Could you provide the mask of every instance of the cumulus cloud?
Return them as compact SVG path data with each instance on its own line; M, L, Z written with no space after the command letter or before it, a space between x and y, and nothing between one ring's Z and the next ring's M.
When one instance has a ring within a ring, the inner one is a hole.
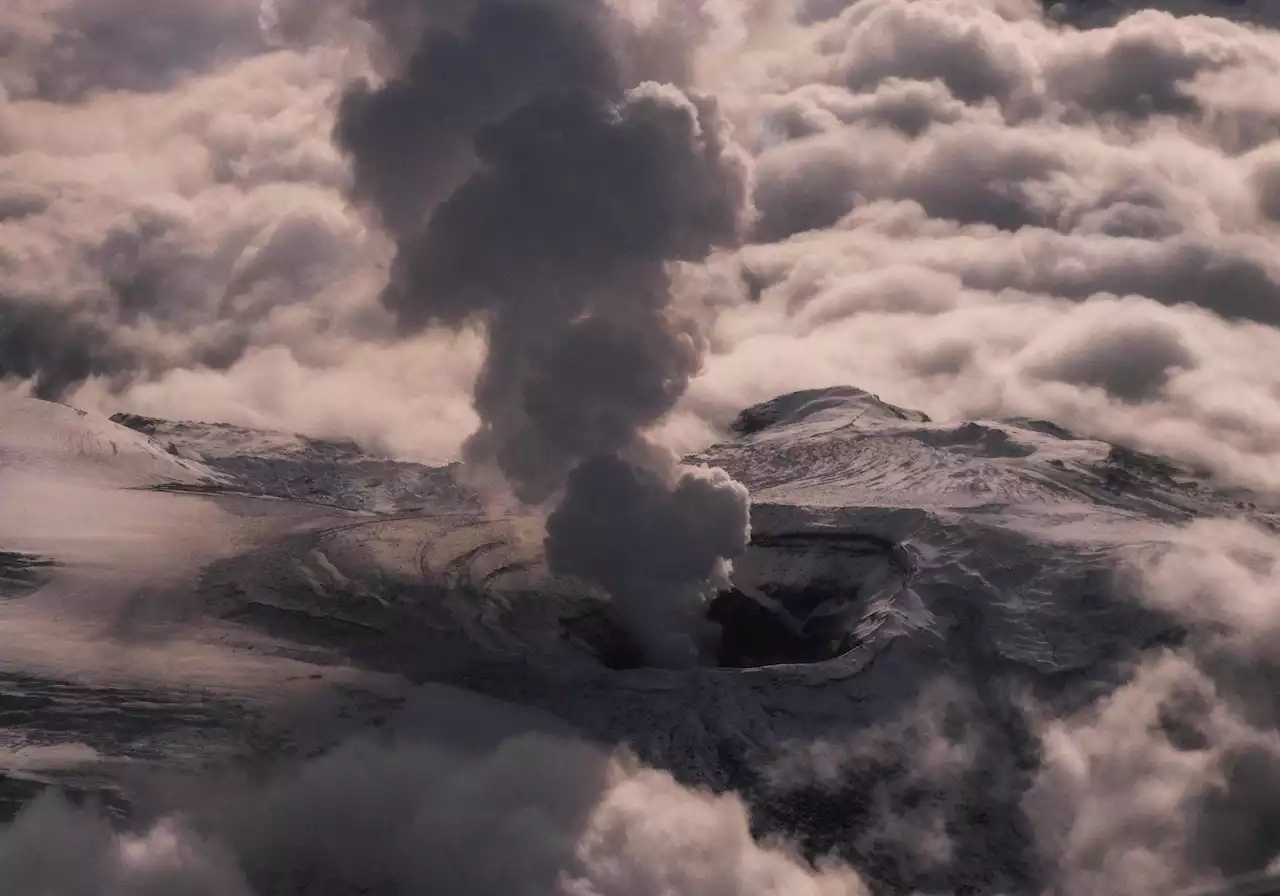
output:
M1086 680L1031 674L990 655L964 663L948 659L928 675L929 659L914 655L869 688L870 699L890 703L832 737L783 744L763 770L756 793L770 818L784 820L784 828L857 857L868 878L919 892L1115 893L1124 896L1253 892L1232 887L1280 872L1280 763L1280 717L1275 704L1280 545L1276 532L1237 521L1201 520L1171 531L1167 542L1133 546L1122 562L1115 593L1130 594L1168 621L1167 636L1130 654L1112 670L1093 666ZM984 651L977 628L948 638L942 654Z
M964 684L938 681L924 688L901 714L872 724L843 738L788 745L763 773L770 797L815 805L822 799L839 799L840 792L855 794L850 801L857 803L837 825L852 829L842 848L864 858L868 868L913 885L921 893L959 889L958 871L964 867L963 855L981 851L984 845L970 812L976 787L992 788L992 781L982 778L982 754L985 749L982 710L974 694Z
M1095 386L1124 401L1141 402L1157 399L1171 376L1180 370L1195 367L1195 358L1174 327L1145 312L1144 308L1120 304L1109 306L1079 330L1049 334L1029 351L1042 354L1043 359L1032 362L1031 372L1038 377L1081 386ZM1043 344L1059 342L1054 349Z
M374 257L364 228L348 210L342 192L347 176L339 155L327 140L325 111L333 88L324 82L342 70L338 58L285 53L248 59L230 71L159 94L100 94L73 108L39 101L11 102L3 119L12 151L0 158L0 186L8 213L0 227L0 287L10 341L62 344L60 354L6 352L1 366L7 375L34 379L37 391L52 397L90 376L115 377L123 385L180 366L226 369L252 344L299 344L289 325L301 305L311 317L360 314L355 302L333 294ZM319 320L304 335L320 343Z
M1173 455L1250 484L1274 487L1275 379L1260 359L1276 348L1280 275L1269 247L1275 236L1272 164L1277 116L1255 85L1274 81L1280 45L1265 20L1207 3L1117 13L1082 30L1063 8L1047 16L1038 3L868 1L826 5L786 33L790 53L768 44L740 67L761 75L756 94L729 104L756 157L758 219L752 244L739 253L738 299L720 312L709 331L713 352L682 411L722 425L740 405L792 389L852 381L939 418L1026 413Z
M408 351L376 297L384 279L385 239L349 207L349 167L332 141L333 111L343 84L366 65L346 45L286 46L258 34L258 4L170 4L132 19L116 4L21 6L14 14L49 31L71 28L68 17L96 15L120 30L145 19L158 29L191 17L189 37L219 47L218 62L174 72L131 88L105 79L73 97L46 97L14 90L0 102L0 379L15 387L105 410L133 406L162 416L225 419L250 425L360 436L369 446L423 459L450 459L474 421L465 399L479 359L466 338L417 342L419 352ZM256 43L239 47L199 18L248 14Z
M260 4L255 0L227 0L221 3L166 3L161 0L114 0L110 3L89 3L72 0L13 0L0 15L0 46L5 50L0 65L0 84L12 98L35 98L57 102L74 101L91 92L103 90L163 91L189 73L203 71L235 58L263 51L265 44L260 26Z
M1280 542L1274 534L1231 522L1211 521L1190 525L1172 547L1134 557L1132 571L1149 601L1172 614L1189 628L1186 644L1154 652L1119 691L1072 717L1042 720L1043 765L1024 801L1062 892L1101 891L1138 894L1171 892L1198 884L1209 886L1272 866L1278 855L1275 833L1280 807L1276 786L1280 749L1274 700L1277 577L1280 573Z
M526 734L481 755L464 755L423 742L353 741L320 758L278 772L266 782L228 784L164 809L134 832L119 832L91 809L73 807L53 795L35 802L0 832L0 871L16 892L55 891L73 896L144 896L163 893L196 896L247 896L270 893L449 893L581 896L652 896L691 891L763 896L864 896L868 892L854 871L833 861L814 867L781 844L760 844L752 836L745 807L737 797L684 788L668 774L577 741Z
M24 0L3 14L5 101L0 106L0 365L9 381L111 410L137 405L175 416L222 416L327 434L352 433L417 457L456 452L470 425L466 398L480 365L474 350L436 347L435 368L452 372L424 384L413 412L311 411L289 391L314 379L366 390L370 360L401 384L415 376L405 329L378 299L397 240L414 231L475 169L474 136L542 90L591 84L611 95L648 77L716 96L753 159L757 219L731 275L676 301L709 338L702 371L664 429L690 448L744 405L788 389L853 381L936 415L1060 414L1063 424L1172 453L1253 484L1273 484L1278 385L1267 366L1246 361L1275 351L1280 275L1270 248L1276 225L1275 142L1280 136L1279 37L1266 3L1040 3L1029 0L951 0L669 5L626 3L556 16L557 3L425 5L406 1L365 5L362 23L343 2L302 14L298 3L111 4ZM1046 377L1045 330L1080 328L1110 301L1165 304L1174 314L1151 310L1186 348L1160 359L1139 322L1123 330L1142 343L1144 371L1105 371L1122 335ZM274 395L251 375L264 358L290 372ZM423 417L453 421L415 454ZM351 212L352 184L376 220ZM1221 427L1245 414L1255 425Z

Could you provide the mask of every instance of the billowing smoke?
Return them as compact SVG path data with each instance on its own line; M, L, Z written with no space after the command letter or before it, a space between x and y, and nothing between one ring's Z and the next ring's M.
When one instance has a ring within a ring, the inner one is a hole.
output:
M748 530L745 490L721 474L677 470L674 457L647 444L644 433L671 411L702 363L703 341L694 324L673 308L671 265L702 260L739 240L749 205L748 166L712 99L643 76L681 73L654 39L596 2L481 0L443 22L424 8L422 34L396 74L379 89L359 88L346 96L337 136L355 160L357 194L371 198L398 242L385 302L405 329L480 323L489 347L474 393L480 427L463 448L471 463L497 466L520 500L534 505L564 495L548 523L548 556L555 570L587 577L608 588L651 662L680 663L697 658L691 625L711 580L745 547ZM669 643L668 624L683 618L678 644Z
M565 500L548 520L546 550L552 567L583 575L602 584L617 600L623 621L656 663L675 664L687 662L703 621L699 612L715 587L728 584L730 559L741 553L748 529L747 490L717 468L675 468L667 463L655 469L608 455L597 455L570 472Z

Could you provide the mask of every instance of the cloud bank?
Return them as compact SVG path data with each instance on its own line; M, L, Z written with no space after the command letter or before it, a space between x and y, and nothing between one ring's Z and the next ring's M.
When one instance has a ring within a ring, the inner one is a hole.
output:
M8 384L103 407L351 435L403 456L452 457L477 421L468 397L484 354L472 333L423 335L379 303L398 240L469 176L473 131L538 91L576 82L618 90L648 77L715 97L752 159L757 218L745 246L680 281L679 306L702 321L710 342L700 372L663 431L677 449L696 447L743 405L792 389L850 381L938 417L1029 414L1182 457L1243 481L1276 487L1280 383L1262 359L1276 352L1280 273L1270 248L1280 222L1280 110L1276 105L1280 37L1265 4L1050 4L1016 0L705 3L680 13L617 0L596 22L566 19L544 36L488 16L456 54L413 54L429 24L419 3L375 3L363 22L337 2L304 17L293 4L117 2L24 0L0 18L4 98L0 106L0 357ZM330 139L344 105L348 148L376 139L384 154L354 152L354 168ZM436 34L458 34L467 4L436 11ZM455 76L479 59L504 59L507 70L469 81ZM381 210L376 221L351 209L352 191ZM357 78L369 79L368 102L342 95ZM396 87L414 64L426 92ZM516 4L526 19L556 4Z
M1041 719L1043 764L1024 802L1045 854L1052 857L1061 892L1159 893L1221 884L1224 880L1276 867L1280 733L1274 700L1274 641L1280 616L1280 537L1233 522L1207 521L1191 525L1173 548L1133 558L1133 573L1150 601L1177 617L1190 632L1185 643L1148 655L1125 685L1102 701L1066 718Z
M1257 86L1276 77L1277 32L1231 21L1228 10L1205 3L1196 17L1144 9L1105 26L1080 31L1028 2L865 2L815 5L811 21L744 49L743 83L722 93L754 140L758 242L739 252L739 298L724 301L711 333L715 352L688 405L714 419L714 409L801 386L850 381L939 417L1028 414L1164 451L1253 482L1274 484L1276 381L1259 360L1275 350L1278 301L1271 185L1277 117Z
M270 893L345 894L469 893L478 896L650 896L694 892L765 896L865 896L868 892L854 872L836 863L814 868L780 845L759 845L752 837L741 800L683 788L667 774L576 741L532 735L507 741L487 755L462 755L421 742L381 743L361 739L255 785L227 786L164 812L134 833L118 833L105 818L49 795L28 807L0 836L0 872L15 892L56 892L70 896L251 896Z

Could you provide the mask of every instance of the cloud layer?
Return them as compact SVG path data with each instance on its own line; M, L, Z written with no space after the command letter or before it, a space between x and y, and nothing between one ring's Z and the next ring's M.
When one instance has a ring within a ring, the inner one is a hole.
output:
M1173 548L1133 558L1133 573L1149 600L1181 621L1190 633L1185 644L1151 653L1119 691L1075 715L1040 720L1043 765L1023 802L1063 892L1160 893L1207 885L1275 866L1277 826L1280 822L1280 730L1273 697L1275 677L1274 646L1280 612L1280 537L1236 523L1208 521L1191 525Z
M365 892L394 896L437 892L500 896L655 896L691 892L763 896L866 896L867 890L849 868L831 864L817 870L779 845L761 846L752 837L740 799L685 789L667 774L575 741L531 735L507 741L488 755L465 756L420 742L383 743L361 740L255 785L229 785L168 809L136 833L119 833L101 816L49 796L29 806L0 836L0 872L16 892L56 892L70 896L248 896L271 893L325 896Z
M706 3L683 16L617 0L618 21L649 21L650 39L608 59L572 35L600 24L568 23L559 38L574 51L535 56L533 35L494 25L487 40L514 42L498 57L523 66L519 86L378 93L379 108L351 96L346 104L366 135L397 128L428 156L381 157L350 167L331 139L341 95L356 77L379 80L405 66L426 22L415 3L372 6L383 39L334 3L307 28L290 3L103 4L26 0L0 18L5 99L0 106L0 354L7 382L101 406L354 435L403 455L448 457L474 425L467 395L481 357L473 339L409 336L377 300L391 259L390 240L445 197L468 169L473 126L544 84L669 79L717 96L753 158L757 220L750 245L687 283L680 299L711 324L711 354L667 431L678 448L693 447L743 405L794 388L853 382L939 417L1029 413L1187 458L1242 480L1275 487L1280 430L1280 381L1265 362L1279 347L1280 275L1271 247L1280 219L1280 34L1258 4L1054 5L1015 0ZM375 222L351 209L351 186L384 211ZM422 70L426 84L457 83Z
M690 403L697 413L801 386L851 381L940 417L1030 414L1185 457L1242 478L1274 485L1278 385L1263 359L1275 351L1280 309L1272 190L1277 114L1261 85L1275 83L1280 34L1220 17L1180 17L1148 9L1090 31L1061 26L1032 3L867 1L826 7L816 21L744 50L745 85L725 88L754 143L759 242L739 253L741 297L720 313L711 334L717 350Z

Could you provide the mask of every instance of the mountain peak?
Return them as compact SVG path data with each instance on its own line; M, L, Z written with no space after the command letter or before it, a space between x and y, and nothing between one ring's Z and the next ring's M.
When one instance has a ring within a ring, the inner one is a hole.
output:
M878 422L906 422L929 423L931 418L922 412L893 405L860 388L845 385L792 392L752 406L742 411L731 425L732 432L740 436L748 436L767 430L787 428L801 424L835 424L841 426L856 424L871 428Z

